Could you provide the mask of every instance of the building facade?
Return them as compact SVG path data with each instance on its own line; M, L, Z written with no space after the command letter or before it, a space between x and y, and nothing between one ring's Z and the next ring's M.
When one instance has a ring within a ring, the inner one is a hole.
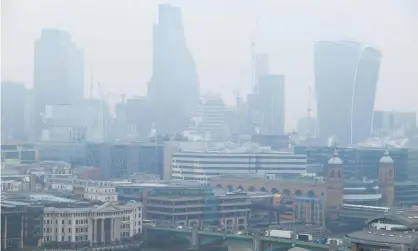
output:
M285 80L284 75L268 74L259 77L259 90L258 90L260 110L262 115L261 127L260 128L260 133L264 134L277 135L284 135L285 117Z
M87 180L75 179L73 182L73 193L77 199L83 199L95 201L107 202L111 202L116 203L118 200L116 191L114 183L110 181L97 181Z
M318 134L320 142L325 144L329 141L337 141L340 145L344 145L356 143L366 139L371 135L374 105L377 82L379 74L381 55L379 51L367 45L351 41L320 41L315 44L314 66L318 121Z
M188 122L194 111L197 103L197 99L199 95L199 81L194 60L187 46L185 37L181 11L179 8L166 4L160 4L158 10L158 24L154 24L153 35L153 68L152 77L148 84L148 93L149 101L154 109L153 115L153 120L156 125L157 131L162 134L173 134L181 132L188 128Z
M38 140L43 127L43 119L41 114L45 114L45 105L68 104L74 104L80 101L84 98L84 51L78 47L72 40L70 34L64 31L55 29L42 29L41 36L35 43L34 50L34 104L32 104L31 118L33 131L31 135L32 140Z
M1 135L2 141L13 140L27 140L27 135L25 129L26 108L28 100L28 92L23 84L23 83L1 81Z
M197 180L203 185L208 185L210 178L218 176L222 174L257 174L266 177L274 178L298 176L303 173L306 173L306 155L297 155L291 153L269 152L234 152L220 151L218 152L178 152L173 154L172 161L172 178L176 180Z
M215 195L211 188L207 187L178 187L174 186L170 187L154 188L144 199L144 205L146 209L146 215L147 219L154 220L160 224L164 224L174 226L219 226L219 225L231 228L240 229L244 228L247 224L248 217L251 210L249 206L251 202L248 195L244 193L235 193Z
M76 243L85 247L91 247L97 244L113 244L124 239L128 239L137 234L142 232L142 203L134 203L122 205L115 205L106 203L100 206L71 208L46 207L44 213L44 233L43 240L45 248L52 247L58 247Z

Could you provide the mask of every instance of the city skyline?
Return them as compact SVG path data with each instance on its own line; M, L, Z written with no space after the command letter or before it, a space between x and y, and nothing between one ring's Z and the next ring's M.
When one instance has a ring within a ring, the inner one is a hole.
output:
M224 6L208 1L202 1L200 6L189 2L177 0L169 3L182 9L185 21L186 40L196 61L199 78L203 92L221 92L227 103L231 104L236 90L243 96L251 90L250 66L251 62L250 44L252 33L256 33L256 53L269 53L271 72L285 75L288 83L286 90L286 130L291 131L295 126L296 118L306 115L308 85L313 86L313 42L322 39L343 39L348 38L374 45L383 53L381 74L376 97L375 109L417 111L418 105L411 94L417 92L418 73L415 69L416 61L411 55L416 55L417 43L412 31L418 27L417 17L411 7L389 1L379 1L379 11L371 16L367 9L377 4L376 0L351 6L343 5L339 6L329 1L308 4L301 1L284 1L279 3L263 2L256 6L248 1L240 1L240 10L236 9L237 3L232 1ZM132 1L125 1L118 4L116 8L106 8L113 5L111 1L102 1L98 4L84 4L78 20L66 13L79 8L81 2L74 1L57 3L45 1L37 5L37 1L4 1L2 11L2 49L3 53L2 76L4 81L8 80L24 82L27 87L32 86L33 41L39 37L41 28L58 28L68 31L74 39L86 52L86 69L92 62L95 79L101 81L106 89L115 93L125 92L129 95L144 95L146 91L146 84L150 77L152 63L151 56L152 26L156 19L158 2L136 3ZM356 18L352 21L346 10L356 12ZM220 17L215 20L212 18L214 11ZM84 82L89 82L90 76L87 72ZM293 23L291 29L283 24ZM224 7L221 12L218 7ZM84 86L87 94L88 87ZM95 18L89 18L94 14Z

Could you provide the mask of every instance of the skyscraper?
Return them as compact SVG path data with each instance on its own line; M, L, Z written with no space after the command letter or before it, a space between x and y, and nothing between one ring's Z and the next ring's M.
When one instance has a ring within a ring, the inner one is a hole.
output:
M280 135L284 134L285 118L285 104L284 75L268 74L260 77L259 80L259 107L262 115L262 119L260 131L263 134Z
M35 43L34 54L34 93L32 119L34 123L33 128L32 139L36 140L39 135L42 123L40 114L45 112L45 105L68 104L74 104L82 100L84 96L84 53L82 49L78 48L75 43L71 40L71 36L67 32L55 29L42 29L41 36Z
M3 141L12 140L26 140L25 127L25 112L26 104L28 97L28 92L22 83L7 82L1 82L1 138Z
M199 90L199 85L195 62L190 52L187 47L182 20L181 9L163 3L159 8L158 24L154 25L153 52L153 70L152 77L148 85L148 96L154 110L154 120L158 133L178 133L188 128L188 120L193 114L198 100Z
M356 143L365 139L370 135L372 127L373 112L376 89L380 67L381 55L379 51L367 45L351 41L319 41L315 45L314 65L318 120L318 134L320 142L324 143L329 142L331 138L335 140L340 144L349 144Z

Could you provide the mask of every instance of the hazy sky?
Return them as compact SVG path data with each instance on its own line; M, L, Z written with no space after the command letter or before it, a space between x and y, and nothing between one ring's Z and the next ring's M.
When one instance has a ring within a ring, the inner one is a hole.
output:
M93 65L94 79L102 82L105 92L145 95L147 81L151 78L152 57L152 26L157 20L157 4L169 3L182 8L187 41L197 65L201 89L205 92L221 93L228 103L233 103L234 92L238 92L243 96L250 90L251 40L255 36L257 52L268 53L270 57L270 72L286 75L286 121L288 130L294 127L296 119L306 114L308 85L313 86L313 44L315 40L332 39L351 39L370 44L381 50L383 55L375 108L380 109L418 111L418 0L173 0L169 1L147 0L1 0L1 27L1 60L2 80L23 81L29 88L33 83L33 56L34 40L39 38L41 28L61 28L71 33L74 41L86 50L86 83L90 82L89 64ZM312 96L312 106L316 105Z

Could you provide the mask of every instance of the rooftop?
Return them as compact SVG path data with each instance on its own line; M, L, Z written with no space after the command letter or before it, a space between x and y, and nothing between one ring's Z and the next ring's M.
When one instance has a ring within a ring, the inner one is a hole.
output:
M345 236L350 239L353 243L357 243L373 245L386 246L391 246L404 244L405 245L410 245L413 247L417 247L418 243L418 232L404 231L399 231L377 230L363 230L352 233L348 234Z
M403 212L397 212L395 213L391 212L388 214L381 216L375 217L371 219L366 224L370 224L378 220L383 219L388 219L398 223L398 224L405 225L406 227L418 230L418 210L407 210Z

